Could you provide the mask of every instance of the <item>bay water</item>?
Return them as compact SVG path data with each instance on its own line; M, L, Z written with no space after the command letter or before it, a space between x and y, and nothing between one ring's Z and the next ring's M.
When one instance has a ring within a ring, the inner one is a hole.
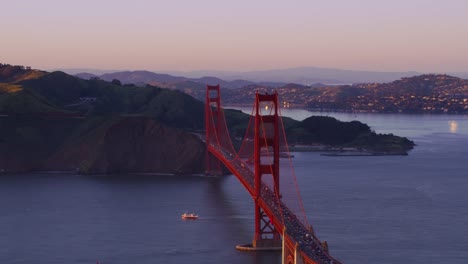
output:
M152 175L101 175L87 176L68 173L30 173L21 175L0 175L0 263L24 264L37 263L51 264L76 263L176 263L281 263L280 252L241 252L234 249L237 244L249 243L252 239L254 226L253 201L233 175L223 177ZM346 113L316 113L298 109L283 109L282 114L300 120L312 115L329 115L344 121L358 120L368 124L378 133L391 133L410 138L418 145L406 156L338 157L323 156L315 152L294 153L293 163L308 220L321 240L327 240L332 255L344 263L468 263L468 128L468 115L421 115ZM184 211L199 213L201 219L194 221L183 221L180 216Z

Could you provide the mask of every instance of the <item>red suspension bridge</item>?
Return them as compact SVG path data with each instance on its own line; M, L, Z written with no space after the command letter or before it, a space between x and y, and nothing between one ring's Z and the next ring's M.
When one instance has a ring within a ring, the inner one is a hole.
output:
M287 264L312 263L341 263L329 255L327 243L319 240L306 219L293 168L280 111L277 94L262 94L256 93L255 101L248 127L239 149L235 151L227 127L225 116L221 106L220 87L207 85L205 111L205 117L207 153L207 173L220 174L222 169L222 163L237 178L253 198L255 209L255 228L252 249L261 249L282 248L282 262Z

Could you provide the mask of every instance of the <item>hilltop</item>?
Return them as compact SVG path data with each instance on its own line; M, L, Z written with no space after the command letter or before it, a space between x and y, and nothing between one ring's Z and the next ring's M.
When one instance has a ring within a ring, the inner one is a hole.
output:
M346 111L357 111L395 113L468 113L468 80L446 75L427 74L411 77L407 77L388 83L364 83L349 85L319 87L315 86L287 85L275 88L253 85L239 89L223 91L227 98L224 102L228 104L245 104L254 90L265 92L277 91L282 102L293 107L300 107L319 110Z
M432 113L468 113L468 80L463 79L447 75L426 74L402 79L390 83L378 84L373 83L369 84L358 84L353 86L364 91L354 103L361 110L375 110L385 112Z
M16 172L38 170L77 170L82 173L153 172L184 174L202 173L206 149L199 136L193 135L204 129L204 103L180 91L148 85L138 86L131 84L123 84L115 79L110 82L96 78L85 80L60 72L45 72L22 67L1 64L2 79L0 86L0 169L9 172ZM322 116L301 122L287 118L283 118L290 144L322 144L365 148L370 151L386 151L394 153L405 153L415 145L406 139L391 135L390 140L374 133L364 123L347 123L336 120L324 120ZM249 116L234 110L226 110L226 118L233 137L242 137L248 124ZM289 84L287 88L300 89L305 87ZM321 124L319 131L314 124Z
M0 83L11 83L13 84L22 81L30 79L34 79L42 76L46 74L46 72L44 71L30 69L32 68L18 65L14 65L4 64L0 63Z

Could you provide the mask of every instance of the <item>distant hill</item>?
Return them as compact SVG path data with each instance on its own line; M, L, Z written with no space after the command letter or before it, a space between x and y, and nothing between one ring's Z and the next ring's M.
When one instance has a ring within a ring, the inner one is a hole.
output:
M351 85L341 85L333 86L320 84L309 86L294 84L288 84L277 88L252 85L238 89L224 90L224 102L231 105L250 104L253 91L266 92L270 93L277 92L281 101L286 105L292 107L301 107L319 110L336 111L352 111L404 113L468 113L468 80L446 75L427 74L411 77L405 77L398 80L386 83L359 83ZM191 93L195 96L204 96L201 94ZM184 91L189 93L193 91Z
M75 76L82 79L88 80L92 78L96 78L97 76L97 75L90 73L85 72L81 72L74 75Z
M150 84L168 88L180 87L182 82L183 83L191 82L200 84L199 86L204 88L206 84L213 85L220 84L224 88L239 88L253 83L251 81L239 80L226 81L215 77L208 77L206 76L198 78L190 78L166 74L156 73L148 71L124 71L122 72L116 72L99 75L88 73L79 73L74 75L78 77L84 79L99 78L106 81L118 80L125 84Z
M124 83L148 83L152 82L167 83L179 82L187 80L187 78L183 77L174 76L166 74L160 74L152 72L146 71L126 71L120 72L109 73L98 76L100 79L107 81L112 81L113 79L117 79Z
M356 71L310 67L295 68L274 70L244 72L225 72L219 71L187 72L173 72L173 74L156 73L148 71L126 71L109 73L98 75L87 73L80 73L75 75L81 78L88 79L92 77L98 77L104 80L110 81L117 79L124 83L147 83L158 84L164 86L169 86L181 82L188 81L192 81L197 83L214 85L219 84L225 88L239 88L250 85L255 84L263 86L277 87L289 83L295 83L305 85L310 85L318 83L337 85L368 82L386 82L420 74L416 72L386 72Z
M55 68L53 69L49 69L46 71L50 72L57 71L61 71L71 75L76 75L82 73L88 73L94 75L101 75L103 74L121 71L123 70L102 69L90 68Z
M239 72L241 71L204 71L182 72L168 72L166 73L196 78L202 76L215 76L229 81L237 79L242 79L257 83L267 81L271 82L290 83L297 83L305 85L310 85L315 83L332 84L347 84L367 82L388 82L402 78L421 74L413 71L407 72L388 72L366 71L347 70L313 67L298 67L294 68Z
M250 84L238 85L230 85L229 82L237 80L268 86L276 86L275 84L295 83L306 85L311 85L315 83L322 83L326 85L345 85L345 84L377 82L381 83L394 81L404 77L410 77L425 74L423 73L414 71L400 72L391 72L371 71L347 70L330 68L310 67L296 67L294 68L249 71L224 71L214 70L192 71L185 72L181 71L159 71L159 74L166 74L174 76L182 76L188 79L200 79L204 77L209 76L223 80L220 84L226 88L237 88ZM105 73L127 72L129 71L104 70L88 69L64 69L65 72L79 76L83 73L88 73L95 76L99 76ZM438 74L447 74L461 78L468 78L468 72L441 72Z
M461 78L466 79L468 79L468 72L451 72L453 73L448 73L448 75L450 75Z

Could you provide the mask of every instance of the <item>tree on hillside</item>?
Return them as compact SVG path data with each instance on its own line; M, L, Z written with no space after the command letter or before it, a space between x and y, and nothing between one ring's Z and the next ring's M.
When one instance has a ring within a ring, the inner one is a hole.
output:
M110 82L115 85L122 86L122 85L121 81L117 79L114 79Z

